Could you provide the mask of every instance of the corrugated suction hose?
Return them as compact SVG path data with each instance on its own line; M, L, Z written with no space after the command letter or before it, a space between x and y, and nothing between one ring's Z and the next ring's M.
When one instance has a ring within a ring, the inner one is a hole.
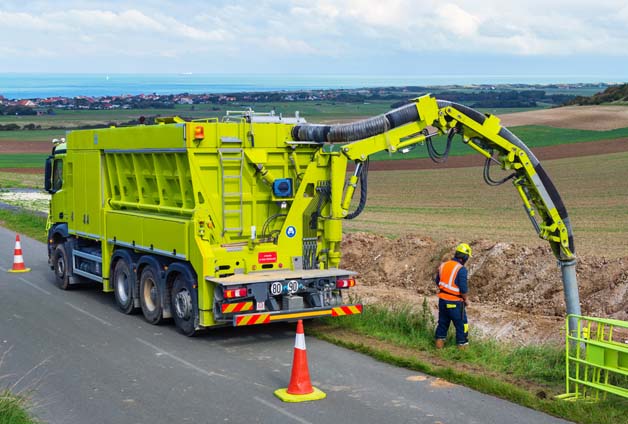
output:
M292 138L296 141L314 141L320 143L341 143L359 140L381 134L392 129L420 119L416 105L411 103L384 114L356 122L345 124L330 125L310 124L296 125L292 130Z

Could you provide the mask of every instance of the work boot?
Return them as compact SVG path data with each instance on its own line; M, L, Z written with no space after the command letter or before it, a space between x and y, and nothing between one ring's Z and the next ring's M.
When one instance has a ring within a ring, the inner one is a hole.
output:
M463 343L465 344L461 344L457 345L457 348L460 350L466 350L468 347L468 343Z
M435 341L435 345L436 349L443 349L445 344L445 340L443 339L436 339Z

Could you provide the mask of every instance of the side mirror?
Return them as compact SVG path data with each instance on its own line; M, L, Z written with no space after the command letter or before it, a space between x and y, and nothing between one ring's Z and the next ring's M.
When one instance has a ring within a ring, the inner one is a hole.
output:
M53 193L52 186L52 178L53 164L54 156L48 156L45 163L45 164L44 187L45 191L51 194Z

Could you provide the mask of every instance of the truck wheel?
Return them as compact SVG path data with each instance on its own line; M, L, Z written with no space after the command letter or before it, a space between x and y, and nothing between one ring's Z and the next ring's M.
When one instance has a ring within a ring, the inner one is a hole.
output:
M162 319L162 306L161 302L162 296L158 281L157 272L153 267L149 265L142 271L140 281L140 302L142 311L146 321L154 325L161 323Z
M60 289L64 290L68 290L70 287L69 268L70 266L66 249L64 244L57 244L54 249L53 254L53 260L52 260L55 277L56 284Z
M171 296L171 308L175 325L179 332L187 336L191 337L196 334L196 327L198 314L196 305L193 299L192 290L192 283L186 279L183 275L179 274L174 281Z
M135 276L131 271L128 263L125 258L120 258L116 263L113 274L113 282L116 304L123 313L129 314L135 311L133 294L135 285Z

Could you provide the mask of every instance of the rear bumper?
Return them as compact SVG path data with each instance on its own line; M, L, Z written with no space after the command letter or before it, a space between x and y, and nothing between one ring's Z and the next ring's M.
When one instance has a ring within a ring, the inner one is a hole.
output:
M333 317L349 315L361 314L363 310L363 304L355 304L326 308L322 308L287 311L265 312L259 313L241 314L233 316L233 326L240 326L264 324L268 324L274 322L288 321L292 320L313 318L326 317Z

